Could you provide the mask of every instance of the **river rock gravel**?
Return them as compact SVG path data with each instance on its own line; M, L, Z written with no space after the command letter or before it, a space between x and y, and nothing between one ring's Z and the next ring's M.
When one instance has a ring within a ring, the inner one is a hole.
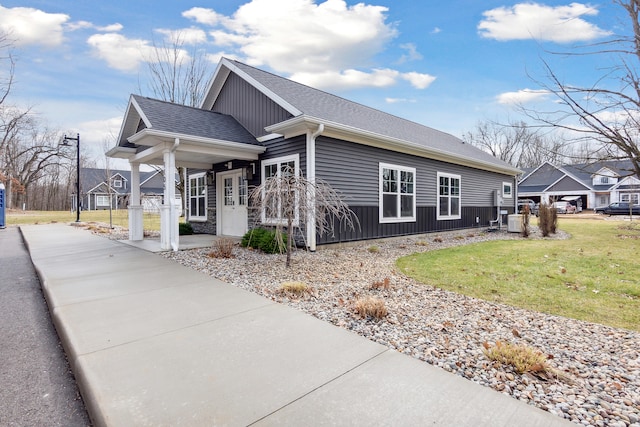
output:
M292 254L292 268L285 268L285 255L269 255L253 250L234 247L232 259L211 257L212 248L162 253L165 257L229 283L298 309L374 341L569 420L581 425L640 427L640 333L518 308L465 296L417 282L398 271L394 260L405 255L494 239L518 239L520 235L501 231L491 233L467 230L329 247L311 253L299 250ZM494 345L497 341L526 344L546 354L549 363L560 375L518 374L512 367L487 360L482 345ZM354 310L355 301L365 295L383 299L388 315L381 320L360 317ZM302 282L308 286L308 291L299 296L281 290L282 282ZM553 238L567 238L561 231ZM533 238L540 238L534 230Z

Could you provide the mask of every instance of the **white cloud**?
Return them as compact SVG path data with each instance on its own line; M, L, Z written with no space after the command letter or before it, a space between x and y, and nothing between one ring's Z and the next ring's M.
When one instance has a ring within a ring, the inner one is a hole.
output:
M407 51L405 54L403 54L398 62L403 63L408 61L419 60L424 57L417 51L417 46L413 43L406 43L399 46L399 47Z
M348 69L343 71L329 71L314 73L294 73L290 78L295 81L317 88L339 90L366 87L387 87L395 84L400 73L398 71L389 69L375 69L370 73L352 69Z
M221 15L210 9L199 7L194 7L182 13L182 16L186 18L191 19L198 23L213 26L217 25L220 21L225 19L223 15Z
M441 32L442 31L439 27L435 27L431 32L431 34L437 34Z
M413 103L418 102L414 99L400 98L391 98L387 97L386 99L385 97L385 102L390 103L388 104L403 103Z
M418 89L425 89L432 83L436 80L436 77L432 76L428 74L424 74L415 72L409 72L401 74L401 78L410 82L412 86Z
M311 0L282 0L276 8L271 0L254 0L243 5L230 17L224 17L211 10L198 9L196 14L193 9L184 13L202 23L208 22L221 26L210 32L216 44L236 48L246 57L247 62L256 65L267 65L279 72L319 73L328 70L345 70L371 62L372 56L383 50L385 46L397 33L393 25L385 23L387 8L359 3L350 7L342 0L330 0L317 4Z
M64 40L63 33L63 26L70 19L69 15L56 13L47 13L36 9L23 7L7 8L0 6L0 31L5 32L9 34L9 38L13 40L17 46L38 45L50 47L60 45Z
M496 97L498 103L501 104L513 105L522 104L539 100L547 96L550 92L546 90L539 90L523 89L516 92L507 92L500 94Z
M114 23L109 25L100 27L96 27L97 30L103 32L117 32L122 30L123 29L123 25L118 23Z
M150 45L148 41L140 39L129 39L120 34L109 33L107 34L95 34L88 38L87 43L91 46L98 57L106 61L111 67L122 71L131 72L137 71L140 64L145 58L154 58L154 48Z
M156 30L157 33L163 34L168 41L177 45L183 45L181 44L191 45L195 45L207 42L207 36L205 31L199 28L191 27L176 30L160 29Z
M553 7L537 3L520 3L510 7L500 7L483 12L484 18L478 25L479 32L482 37L495 39L500 41L513 40L533 39L563 43L592 40L613 34L585 20L582 17L598 15L598 10L591 6L579 3L571 3L570 5Z
M102 32L116 32L120 31L124 28L121 24L117 23L105 26L97 26L90 22L86 21L78 21L74 22L71 22L65 25L65 29L68 31L74 31L84 29L95 29Z

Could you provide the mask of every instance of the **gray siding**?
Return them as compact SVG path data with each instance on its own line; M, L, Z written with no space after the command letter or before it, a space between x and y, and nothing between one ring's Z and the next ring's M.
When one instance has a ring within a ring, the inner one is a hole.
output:
M462 206L490 207L494 205L493 192L502 189L502 182L511 182L515 190L514 177L414 156L329 138L319 137L316 142L316 176L325 180L335 188L340 189L348 198L348 203L360 206L379 206L379 163L382 162L416 169L417 206L436 206L437 172L457 174L461 176L461 186ZM515 206L514 198L505 200L510 206Z
M588 191L588 189L583 185L577 182L573 179L566 176L546 191Z
M279 139L265 142L267 149L260 159L260 160L264 160L296 154L299 154L300 160L299 166L302 174L306 175L306 135L301 135L296 137L288 139ZM261 170L256 172L260 174Z
M265 127L277 123L281 122L292 117L289 113L244 80L240 78L234 73L230 73L215 103L212 108L212 111L230 115L234 117L241 125L257 138L266 135Z

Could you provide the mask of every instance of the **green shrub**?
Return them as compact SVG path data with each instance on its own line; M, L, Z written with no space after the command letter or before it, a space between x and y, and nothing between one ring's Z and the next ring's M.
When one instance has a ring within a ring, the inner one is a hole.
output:
M193 233L193 229L190 223L186 222L182 223L179 223L179 235L192 235Z
M277 253L282 253L286 252L285 242L287 238L286 234L277 232L277 230L271 230L263 228L257 228L250 230L241 238L241 247L248 247L261 250L266 253L272 254Z

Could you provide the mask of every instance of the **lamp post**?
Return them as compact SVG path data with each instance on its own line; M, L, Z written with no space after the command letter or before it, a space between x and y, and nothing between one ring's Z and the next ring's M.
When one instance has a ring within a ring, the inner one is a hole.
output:
M81 204L80 189L80 137L79 132L76 137L69 137L65 134L61 145L66 146L70 146L70 141L76 141L77 152L76 159L77 162L76 167L76 222L80 222L80 208Z

